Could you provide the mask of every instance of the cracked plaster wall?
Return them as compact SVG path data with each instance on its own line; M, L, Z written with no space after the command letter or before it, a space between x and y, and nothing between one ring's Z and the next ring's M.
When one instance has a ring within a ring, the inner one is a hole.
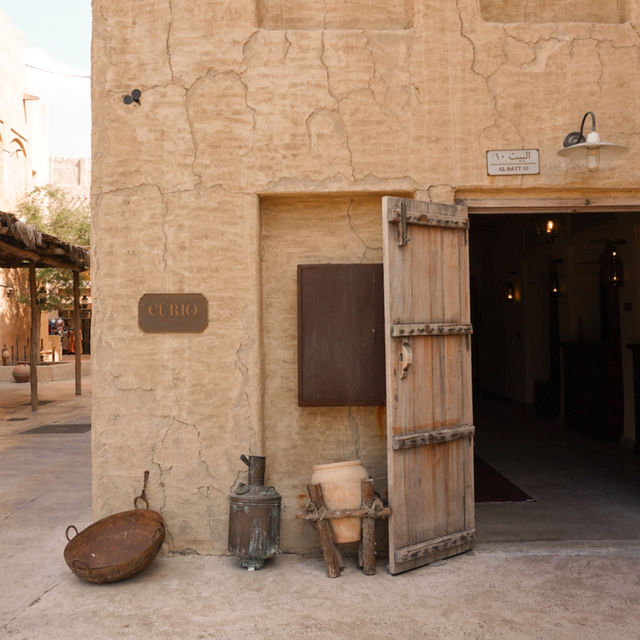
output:
M262 271L265 368L265 441L270 484L274 484L283 497L282 547L286 550L311 551L317 543L305 521L295 519L295 513L307 500L305 489L315 464L360 458L374 480L376 488L384 496L386 489L386 416L384 407L298 407L297 334L297 264L326 263L382 263L382 239L379 197L345 197L267 198L262 203Z
M627 3L624 23L485 22L477 0L428 1L412 4L412 28L350 29L338 20L328 29L264 29L255 0L93 0L93 250L92 279L94 299L94 515L126 509L140 488L143 469L151 469L150 503L167 517L169 550L220 554L226 550L227 496L238 475L240 453L258 453L264 423L271 481L284 492L283 540L288 550L307 550L310 532L294 521L297 491L306 481L312 448L328 456L349 453L357 439L375 441L377 424L373 410L318 410L309 427L300 425L292 387L291 298L282 301L282 319L270 316L268 291L291 287L291 275L264 264L261 249L291 260L379 260L379 232L368 219L366 235L353 234L360 218L346 215L355 194L405 193L451 201L460 189L497 194L503 189L543 194L588 186L603 196L637 188L638 137L640 133L639 2ZM209 327L199 335L142 334L137 326L137 299L148 292L199 292L209 299ZM602 138L625 142L632 149L626 162L593 174L555 155L566 132L577 127L585 110L595 110ZM539 148L542 172L536 176L488 177L485 150L503 148ZM337 203L327 197L305 210L291 206L291 194L347 194ZM141 104L124 105L121 98L135 87L142 91ZM277 342L268 328L281 320L290 328ZM297 14L299 3L279 1L281 15ZM258 197L286 194L272 216L269 201ZM377 209L365 196L367 215ZM381 470L379 447L372 465ZM304 450L304 463L292 462ZM283 239L272 240L275 228Z

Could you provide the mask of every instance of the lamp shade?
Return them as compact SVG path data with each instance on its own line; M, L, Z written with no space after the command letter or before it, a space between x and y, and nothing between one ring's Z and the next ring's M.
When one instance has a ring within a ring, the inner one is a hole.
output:
M599 135L596 131L592 131L588 135L585 142L570 145L561 149L557 152L559 156L577 159L586 159L589 170L597 169L599 164L600 159L615 159L625 154L630 150L627 147L613 143L601 141Z
M561 149L557 152L559 156L578 158L587 156L590 150L595 148L600 150L601 157L605 157L610 159L614 159L625 155L629 150L627 147L613 143L599 141L597 144L591 143L587 140L586 142L577 144Z

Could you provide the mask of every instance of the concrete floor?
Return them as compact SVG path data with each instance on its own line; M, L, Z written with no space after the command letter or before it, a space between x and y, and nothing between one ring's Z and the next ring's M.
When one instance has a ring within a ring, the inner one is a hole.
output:
M638 462L629 452L529 422L513 408L487 407L478 411L478 449L482 456L538 500L534 503L477 505L480 543L473 552L398 576L388 576L380 559L377 575L365 577L350 558L341 579L327 579L320 557L284 556L268 561L263 570L251 572L238 568L235 559L226 557L158 557L147 570L129 580L109 585L92 585L81 581L68 571L62 556L66 525L75 523L80 529L90 523L90 435L29 435L21 433L40 424L89 422L90 410L90 379L83 379L85 395L75 398L73 380L42 385L41 398L52 401L34 415L28 406L28 385L0 384L0 547L3 557L0 573L0 637L33 640L124 638L146 639L343 638L564 639L640 639L640 538L638 534ZM504 432L515 432L514 426L521 426L520 462L514 461L514 444ZM496 428L495 417L503 411L519 423ZM554 443L536 430L552 429Z
M545 420L536 417L519 405L481 396L475 403L476 453L531 496L536 502L497 504L477 504L476 511L480 542L525 541L608 540L640 542L640 458L632 450L613 443L606 443L566 428L561 420Z

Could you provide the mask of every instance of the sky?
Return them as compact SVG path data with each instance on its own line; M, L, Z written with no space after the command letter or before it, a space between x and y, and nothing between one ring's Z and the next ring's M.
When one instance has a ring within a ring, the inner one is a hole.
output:
M51 155L62 157L89 157L91 153L91 126L90 81L88 77L71 77L63 74L90 76L91 0L0 0L0 8L14 25L25 37L25 64L57 73L55 74L25 67L26 92L39 96L47 105L51 135Z

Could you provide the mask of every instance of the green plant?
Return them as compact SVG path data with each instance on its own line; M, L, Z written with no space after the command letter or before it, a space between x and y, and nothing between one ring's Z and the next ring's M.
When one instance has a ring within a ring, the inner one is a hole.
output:
M32 190L17 207L17 214L25 222L35 226L42 231L54 236L67 243L84 246L88 246L90 241L90 209L88 204L79 204L75 202L74 198L61 189L51 185L46 185Z
M90 242L90 206L79 202L60 188L50 185L34 188L17 206L17 214L23 222L36 226L41 231L70 244L88 247ZM73 294L72 275L70 270L54 268L43 268L37 270L36 276L37 286L45 286L49 297L43 309L52 310L63 308L73 303ZM15 297L19 302L30 303L30 296L20 293ZM80 289L86 282L86 277L80 273Z

